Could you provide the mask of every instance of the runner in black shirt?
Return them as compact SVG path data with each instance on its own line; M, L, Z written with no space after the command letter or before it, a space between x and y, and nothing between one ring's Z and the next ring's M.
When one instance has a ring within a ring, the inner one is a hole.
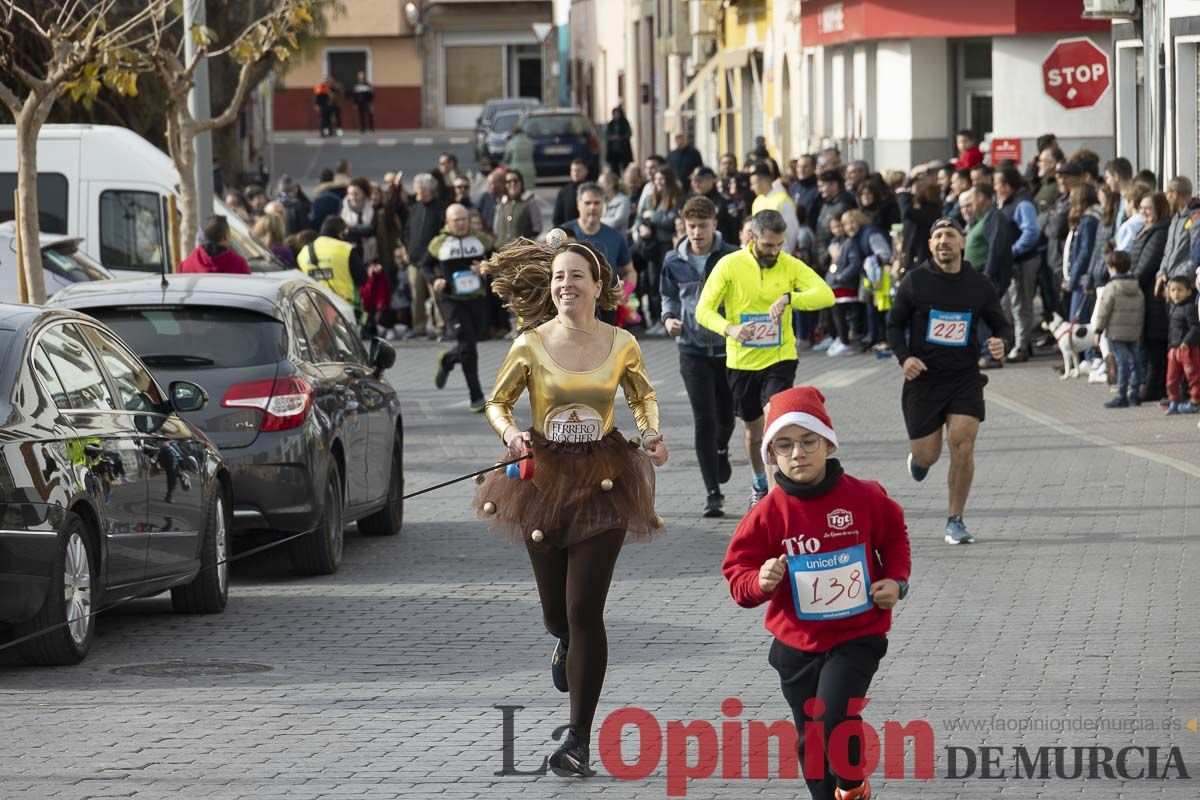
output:
M951 458L949 473L949 513L944 540L952 544L974 542L962 519L974 472L973 450L980 423L984 420L983 388L988 379L978 370L979 324L981 318L995 334L986 341L993 358L1002 358L1013 332L990 280L962 259L965 239L957 223L944 217L932 225L930 244L932 259L909 272L899 286L888 320L888 343L901 365L906 379L902 393L902 406L910 443L908 468L914 480L921 481L941 455L944 425Z

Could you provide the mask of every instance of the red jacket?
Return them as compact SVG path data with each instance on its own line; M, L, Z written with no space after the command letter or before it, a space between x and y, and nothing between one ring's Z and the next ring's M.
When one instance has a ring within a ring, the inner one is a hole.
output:
M954 163L955 169L969 169L975 166L983 164L984 157L982 152L978 146L973 146L961 152L958 158Z
M796 613L791 573L769 594L759 590L758 573L766 560L786 554L818 556L864 544L870 580L908 580L911 567L909 541L903 511L876 482L862 480L842 474L824 495L802 498L791 495L777 486L742 520L730 542L722 569L732 596L741 607L753 608L767 601L765 628L786 645L804 651L824 652L845 641L869 635L885 635L890 629L892 612L873 606L858 614L837 619L801 620Z
M196 248L181 264L178 272L185 273L217 273L250 275L251 271L245 259L232 250L212 245L206 244Z

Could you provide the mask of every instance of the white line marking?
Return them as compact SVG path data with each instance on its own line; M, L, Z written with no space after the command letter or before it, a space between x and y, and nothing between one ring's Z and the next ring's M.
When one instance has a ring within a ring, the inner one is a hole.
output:
M306 138L303 143L307 146L321 146L324 142L324 138Z
M377 144L382 147L391 147L396 146L399 142L399 140L394 138L387 138L385 139L379 139Z
M358 146L362 144L361 140L351 139L343 139L341 142L342 146L349 147L353 147Z
M450 145L456 145L469 144L471 140L469 137L450 137L448 141Z
M1136 446L1124 445L1100 435L1088 432L1044 414L1019 402L995 393L987 393L987 399L1034 422L1048 427L1061 434L1075 437L1100 447L1110 448L1134 457L1141 458L1178 470L1190 476L1200 478L1200 467L1179 459Z
M432 138L428 137L415 137L412 141L414 145L421 146L426 146L431 145L435 142Z
M882 367L878 365L869 367L834 369L822 373L812 378L811 383L823 389L836 389L845 388L877 372Z

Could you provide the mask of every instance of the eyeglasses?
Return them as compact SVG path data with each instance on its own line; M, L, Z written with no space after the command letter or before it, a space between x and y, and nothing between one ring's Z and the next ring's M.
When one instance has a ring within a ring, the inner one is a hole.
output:
M507 185L516 185L520 184L520 179L511 178L509 179L505 179L504 183Z
M822 441L822 437L815 435L811 435L798 440L794 440L783 438L779 438L772 441L771 448L777 455L788 456L793 452L794 448L798 447L805 454L813 454L817 452L820 447Z

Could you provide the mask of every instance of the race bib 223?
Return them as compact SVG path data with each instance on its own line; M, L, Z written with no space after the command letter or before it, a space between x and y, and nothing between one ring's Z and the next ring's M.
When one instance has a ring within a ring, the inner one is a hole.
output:
M963 347L967 345L972 317L972 312L953 312L930 309L926 338L927 342L937 345L957 347Z

